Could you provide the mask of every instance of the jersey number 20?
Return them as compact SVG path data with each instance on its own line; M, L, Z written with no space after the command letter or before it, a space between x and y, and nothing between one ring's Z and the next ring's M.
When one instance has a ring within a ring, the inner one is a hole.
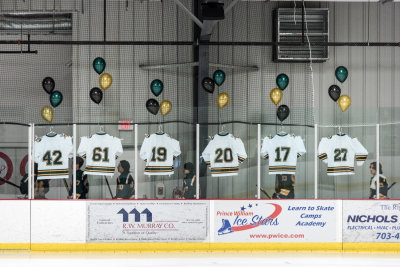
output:
M215 152L216 154L215 163L231 162L233 161L232 152L231 148L225 148L224 150L220 148L218 148Z

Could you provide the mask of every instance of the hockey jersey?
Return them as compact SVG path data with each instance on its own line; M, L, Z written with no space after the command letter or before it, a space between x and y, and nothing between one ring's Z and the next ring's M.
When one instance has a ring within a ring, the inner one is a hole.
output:
M35 162L38 163L38 180L49 179L55 179L68 178L68 158L71 158L73 156L73 152L72 137L60 134L53 136L44 136L35 140L34 150L35 156Z
M146 166L144 172L145 175L172 175L174 172L174 159L181 154L180 146L178 141L172 138L166 133L158 134L160 133L154 133L149 136L145 137L142 146L140 150L140 157L146 162Z
M288 134L280 135L278 134L273 137L268 137L268 136L264 138L261 150L261 156L269 160L269 174L295 174L296 170L297 158L306 153L305 147L303 141L300 136L296 136Z
M233 176L238 174L239 166L240 163L247 159L247 156L244 145L241 139L230 134L223 135L217 134L210 141L205 149L202 154L204 161L211 170L212 177L227 176Z
M86 158L86 166L84 174L94 175L98 175L111 176L114 174L116 162L117 158L122 155L123 151L121 140L106 133L102 134L97 133L90 137L82 137L77 153L81 157Z
M327 173L329 175L335 176L338 175L354 175L354 158L356 159L358 167L359 166L363 165L368 155L368 152L358 140L357 138L352 138L345 134L343 135L335 135L331 137L326 137L322 138L319 144L318 149L318 156L323 162L328 164Z

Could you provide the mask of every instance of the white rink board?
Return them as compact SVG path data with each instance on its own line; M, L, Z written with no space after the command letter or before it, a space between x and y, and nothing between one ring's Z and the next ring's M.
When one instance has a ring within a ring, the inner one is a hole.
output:
M343 242L356 243L400 243L400 202L388 200L383 201L367 200L354 201L343 201Z
M214 242L250 242L254 243L263 242L279 243L286 242L293 242L297 243L306 242L341 242L341 201L327 200L289 200L285 201L257 200L236 200L232 201L215 201L214 206ZM224 221L228 220L231 227L225 222L226 230L222 231Z
M30 243L30 200L0 200L0 216L2 231L0 231L0 243Z
M86 205L85 201L51 200L31 200L31 229L32 243L85 243L86 229Z
M208 225L209 201L180 201L126 201L88 202L88 208L87 242L131 242L135 243L142 242L208 242Z

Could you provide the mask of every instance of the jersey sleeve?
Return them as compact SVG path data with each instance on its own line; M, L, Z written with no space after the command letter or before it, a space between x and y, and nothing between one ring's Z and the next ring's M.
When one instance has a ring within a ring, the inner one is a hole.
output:
M180 155L181 153L181 151L179 141L178 141L174 139L173 138L172 146L173 152L173 156L176 157Z
M66 135L65 140L66 138L65 143L67 155L68 158L72 158L73 156L73 147L72 138L71 136L67 136Z
M352 146L355 153L355 155L356 161L358 166L362 166L367 158L368 154L368 152L363 145L359 142L357 138L352 138Z
M262 144L261 151L261 156L266 159L270 158L269 157L269 153L271 145L271 139L269 137L265 137Z
M306 151L303 140L302 139L300 136L296 136L295 138L295 142L297 153L297 157L299 157L306 153Z
M88 141L89 141L87 137L81 137L81 139L79 147L77 153L78 155L84 158L86 158L86 155L88 147Z
M211 156L212 146L213 140L211 140L208 144L207 146L202 153L202 157L204 161L205 164L209 167L211 167Z
M116 158L120 157L123 153L123 149L121 139L114 137L115 138L114 140L116 149L115 152L115 156Z
M329 146L328 148L329 143L327 138L322 138L318 146L318 158L324 162L324 163L328 163L328 155L327 157Z
M247 153L246 153L244 145L241 139L239 138L235 138L235 142L237 154L239 163L241 163L247 159Z
M42 151L43 149L43 144L40 143L40 140L36 140L34 146L34 160L36 163L40 163L39 162L43 153Z
M145 137L145 138L142 144L140 151L140 158L145 161L147 161L148 158L150 153L153 153L151 152L150 141L150 137Z

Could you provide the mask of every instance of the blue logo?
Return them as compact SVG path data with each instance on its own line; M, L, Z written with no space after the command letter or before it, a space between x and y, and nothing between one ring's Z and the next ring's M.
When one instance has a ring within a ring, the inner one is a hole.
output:
M140 215L142 214L146 214L146 222L152 222L152 214L147 208L140 212L135 208L128 213L125 209L122 208L117 214L122 214L123 220L123 222L128 222L129 220L129 214L134 214L135 220L135 222L140 222Z

